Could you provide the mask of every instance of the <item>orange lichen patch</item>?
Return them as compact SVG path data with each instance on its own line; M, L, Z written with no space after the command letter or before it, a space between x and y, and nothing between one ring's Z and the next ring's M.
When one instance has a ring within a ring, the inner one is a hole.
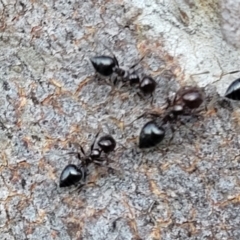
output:
M25 224L24 228L24 232L26 236L29 235L33 234L33 233L35 229L35 227L34 226L29 224L29 225L26 226Z
M57 235L59 235L57 231L55 230L51 230L51 234L50 232L52 238L55 239L60 237Z
M213 108L212 107L211 109L207 110L207 112L203 114L207 117L211 117L216 116L217 110Z
M61 200L63 203L69 205L67 206L71 206L71 208L75 209L75 208L79 209L81 208L85 208L86 204L84 200L81 199L81 197L76 198L75 194L74 196L67 196L61 199ZM74 191L76 192L79 190ZM81 192L80 193L81 195Z
M49 167L47 166L46 165L46 161L43 157L42 159L40 159L38 163L38 168L41 170L43 170Z
M35 188L39 186L39 183L34 183L32 184L31 185L29 189L31 193L32 192L36 189Z
M136 239L139 239L138 226L137 228L136 216L135 209L133 207L132 208L128 202L127 197L124 195L122 199L122 202L126 209L128 209L129 212L128 212L124 214L124 218L126 218L126 220L132 233Z
M86 28L85 26L86 33L87 33L85 38L86 40L89 35L90 34L91 35L96 33L98 29L99 28L93 27L87 26Z
M0 154L1 158L0 165L0 167L4 166L4 167L8 166L8 164L7 155L5 151L2 151Z
M30 168L30 164L25 161L21 161L23 162L18 163L18 169L21 168L25 168L23 169L27 168Z
M159 49L157 50L162 49L163 45L162 42L158 41L152 42L146 40L142 40L137 43L137 48L142 55L143 56L147 54L147 52L152 52L150 51L154 49L153 48L157 49Z
M0 31L3 32L6 28L6 23L4 19L2 19L4 18L0 19Z
M11 173L12 174L10 178L10 180L13 185L21 181L22 177L21 176L18 172L16 168L15 170L12 170Z
M95 209L89 206L85 209L85 216L87 217L91 217L95 216L95 215L97 212Z
M152 232L150 234L151 239L154 240L161 240L161 230L157 227L153 227Z
M63 86L63 84L59 82L55 79L51 78L53 79L49 79L49 83L50 83L54 86L60 88L64 87Z
M177 224L175 225L182 227L180 228L184 228L188 231L188 235L191 236L192 236L198 233L198 231L195 226L196 224L196 222L194 221L189 221L185 222L181 224Z
M79 84L77 89L74 94L76 96L78 96L82 89L92 78L93 77L88 77Z
M132 238L135 239L141 239L138 232L137 224L135 220L136 219L127 219L127 222L132 233L134 237Z
M70 135L74 133L80 133L82 129L80 125L78 124L72 124L70 127L70 132L69 130L70 134Z
M138 167L138 171L141 172L145 173L149 170L149 166L146 164L142 164Z
M179 165L182 170L190 174L196 171L197 169L197 164L199 160L200 159L195 159L192 164L189 165L191 166L185 167L187 166L183 166L181 162L180 163Z
M232 114L232 118L234 122L238 125L240 125L240 111L239 110L235 110Z
M161 165L160 168L163 172L164 171L168 170L171 166L169 163L165 163Z
M41 101L42 105L47 105L51 102L53 97L54 97L54 94L51 94L43 100L42 99L42 103Z
M121 131L124 131L125 125L124 121L121 119L123 118L119 119L118 119L114 117L110 116L109 119L110 119L117 125L120 130L121 128Z
M162 228L166 228L170 225L172 224L172 220L170 218L166 220L164 220L160 218L158 219L157 219L155 224L156 224L152 229L152 231L150 235L152 238L150 239L157 240L161 240L161 230Z
M186 12L185 13L182 9L178 8L179 12L179 15L180 19L185 26L188 26L190 21L190 19Z
M66 216L63 220L63 221L67 227L67 230L70 236L71 236L75 239L83 239L81 235L82 234L82 230L85 226L85 224L84 219L79 218L79 216L72 216L72 213L71 216Z
M39 38L41 36L42 32L42 26L34 26L33 28L32 26L31 33L32 37L30 41L31 43L34 38Z
M138 141L138 137L137 136L135 137L128 137L126 140L127 143L133 143L131 142L137 143Z
M227 200L225 201L223 201L215 203L213 204L216 206L224 207L229 205L230 204L240 204L240 195L235 195L237 196L229 196Z
M231 145L232 143L232 139L234 138L225 139L227 138L223 139L222 140L219 145L219 147L225 148Z
M19 103L18 110L22 110L20 109L22 108L26 105L27 101L27 98L23 96L19 98Z
M17 205L18 212L19 210L20 212L24 210L28 207L30 203L29 200L25 195L21 194L14 194L13 197L17 197L17 195L20 199L20 200Z
M42 209L38 209L38 215L40 219L44 219L42 218L46 217L46 211Z
M171 223L172 225L172 220L173 219L169 218L167 220L159 218L158 220L157 218L157 227L164 228L168 227Z
M55 174L55 172L56 172L54 167L53 167L49 164L47 164L45 159L42 158L39 162L38 165L39 169L42 170L47 171L47 173L48 179L55 180L57 178Z
M57 145L58 146L64 147L63 148L68 146L69 142L69 139L65 139L63 140L51 137L52 136L47 135L46 137L45 135L45 139L44 142L46 143L42 149L43 153L45 153L45 152L50 150L51 149L55 146Z
M33 145L32 140L30 137L23 137L22 140L24 144L24 146L28 149L32 148Z
M160 58L162 65L160 65L158 70L154 71L154 75L160 74L165 71L171 71L173 75L177 76L182 75L182 71L180 66L177 61L178 60L166 52L163 48L163 43L160 41L156 41L152 42L145 40L143 40L137 44L137 47L140 53L144 56L148 54L148 52L153 52Z
M150 191L157 196L162 198L165 197L166 197L166 193L160 190L158 186L157 185L156 181L152 180L150 180L149 183Z
M104 169L99 170L98 168L98 171L92 171L91 176L90 175L88 179L89 179L88 185L87 183L88 186L93 185L91 186L96 187L96 184L95 184L99 178L99 171L104 170Z

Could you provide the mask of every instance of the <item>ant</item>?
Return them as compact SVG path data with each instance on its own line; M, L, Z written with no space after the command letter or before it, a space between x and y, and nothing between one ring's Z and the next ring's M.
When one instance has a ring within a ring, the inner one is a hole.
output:
M196 87L190 86L185 86L178 90L173 100L167 100L167 106L165 107L166 111L161 118L160 113L156 112L149 113L145 113L136 119L139 119L147 115L151 116L156 119L148 122L142 127L139 138L139 148L147 148L154 147L164 139L165 134L165 130L164 126L168 124L171 128L173 132L174 130L172 124L178 121L180 116L188 116L193 114L193 110L195 110L200 107L204 100L204 94L202 89Z
M138 84L139 89L145 94L152 94L154 91L156 87L156 81L151 77L146 75L142 78L140 79L139 75L134 70L133 72L125 70L119 67L119 64L117 59L115 55L113 53L113 57L109 56L101 55L103 56L97 56L90 58L90 60L96 72L105 77L109 77L110 76L114 73L119 77L121 78L122 82L129 82L130 85ZM137 63L130 67L130 69L132 69L141 62L144 57L142 57ZM115 79L114 84L117 83Z
M86 155L82 147L80 145L81 153L85 156L82 158L80 153L78 152L70 152L70 154L77 154L78 159L82 162L78 165L70 164L65 167L62 172L60 176L60 182L59 186L62 187L68 187L76 184L86 179L87 173L87 167L92 163L94 163L100 166L105 159L101 157L101 153L103 152L107 154L114 150L116 146L116 142L112 136L110 135L105 135L101 137L100 138L97 142L98 147L100 148L94 148L96 140L98 137L99 133L98 132L90 148L90 154ZM82 186L81 184L80 187Z

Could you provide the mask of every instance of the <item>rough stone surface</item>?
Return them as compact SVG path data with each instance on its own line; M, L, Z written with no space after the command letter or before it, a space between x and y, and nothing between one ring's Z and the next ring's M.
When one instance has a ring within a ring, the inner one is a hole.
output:
M240 240L240 190L239 171L240 151L238 135L240 119L239 103L227 101L222 97L228 85L240 75L227 73L240 69L239 51L225 41L222 32L218 1L187 0L151 1L142 0L94 1L53 1L1 0L0 5L0 140L0 239L39 239L110 240L203 239ZM138 135L147 118L143 118L131 123L146 110L163 107L168 97L188 83L206 88L206 110L202 111L199 119L191 118L183 125L177 125L173 140L168 144L172 131L167 130L166 139L154 149L142 150L137 148ZM68 163L77 163L78 159L67 152L79 151L78 144L88 151L97 131L111 134L117 140L117 150L110 154L112 172L106 167L90 166L86 185L80 192L72 188L60 189L58 185L61 172ZM98 81L88 58L100 54L110 54L115 53L121 66L127 68L144 56L138 68L139 74L150 74L158 83L152 104L150 98L142 98L137 94L139 89L129 86L114 86L107 80Z
M222 28L225 38L227 41L238 48L240 47L240 26L239 22L240 18L239 19L240 11L240 1L238 0L220 0L220 12Z

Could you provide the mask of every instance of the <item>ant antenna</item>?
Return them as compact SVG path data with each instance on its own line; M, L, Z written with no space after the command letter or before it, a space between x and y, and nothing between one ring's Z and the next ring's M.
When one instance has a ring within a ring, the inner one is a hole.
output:
M96 140L98 137L100 132L99 131L96 135L94 140L92 144L91 145L90 150L92 151L94 147Z

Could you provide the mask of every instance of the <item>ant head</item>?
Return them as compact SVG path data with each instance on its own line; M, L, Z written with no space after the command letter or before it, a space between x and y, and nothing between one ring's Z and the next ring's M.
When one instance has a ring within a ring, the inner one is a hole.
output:
M145 76L141 81L139 87L141 91L145 94L149 94L153 93L156 87L156 81L152 78L149 76Z
M92 159L96 159L100 157L102 151L98 149L93 149L90 154L90 158Z
M175 116L180 115L182 114L184 110L184 106L182 105L176 104L178 105L174 105L171 112L175 115Z
M196 90L191 91L190 89L190 91L182 96L182 99L185 104L188 108L193 109L197 108L202 104L203 100L203 94L199 91L194 91Z
M104 135L106 136L102 136L97 143L98 145L104 153L108 153L114 150L116 146L116 141L114 139L111 135Z
M178 103L182 104L190 109L195 109L197 108L203 103L204 97L203 93L200 88L188 86L180 89L177 93L174 101L177 106Z

